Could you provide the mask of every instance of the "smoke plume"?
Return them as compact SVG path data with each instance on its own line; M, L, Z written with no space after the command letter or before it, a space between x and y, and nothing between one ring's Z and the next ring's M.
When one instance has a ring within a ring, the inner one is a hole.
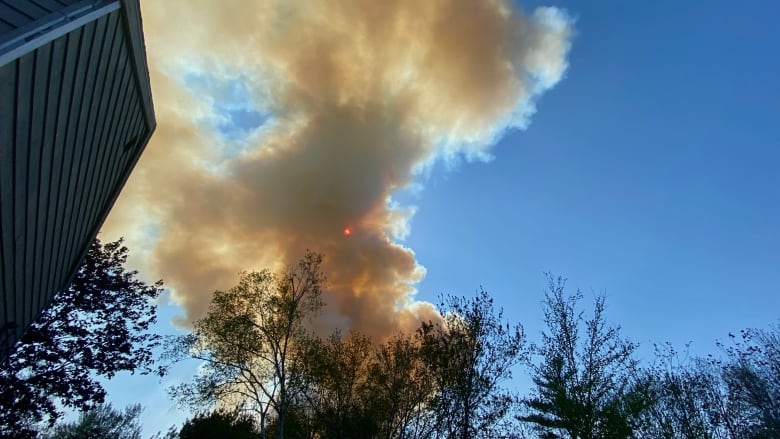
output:
M158 129L104 228L104 233L126 236L143 270L151 276L164 278L185 310L184 323L205 315L213 290L232 287L240 270L283 267L296 261L308 249L324 253L328 287L326 325L357 329L372 335L384 335L436 315L431 305L414 301L414 285L425 275L412 250L397 242L407 231L413 208L398 206L391 198L395 191L419 184L423 173L439 160L486 158L492 145L505 129L525 126L536 98L563 78L571 35L570 19L556 8L540 8L528 16L507 0L345 0L311 1L269 0L150 0L141 2ZM225 110L238 101L248 102L263 118L243 136L224 135Z

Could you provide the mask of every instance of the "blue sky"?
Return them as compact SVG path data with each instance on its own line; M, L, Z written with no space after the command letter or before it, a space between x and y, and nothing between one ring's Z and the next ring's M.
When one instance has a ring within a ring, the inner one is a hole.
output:
M492 151L494 160L438 167L429 174L421 192L403 197L418 206L405 245L413 249L428 275L418 286L418 299L435 300L437 293L470 294L482 285L505 309L508 320L522 323L533 341L542 328L540 305L547 271L568 278L570 288L582 288L587 298L602 292L608 296L608 319L623 326L623 335L642 344L641 355L649 355L651 343L669 341L679 347L691 340L693 353L717 352L713 341L746 327L766 326L780 318L780 123L780 57L776 56L780 32L776 23L780 6L774 2L637 2L603 1L552 2L576 16L576 32L566 78L541 98L527 130L508 132ZM137 401L147 406L143 419L150 434L180 420L156 379L122 375L109 384L110 399L120 406ZM219 127L231 139L264 118L247 107L225 106L228 120ZM169 317L177 312L174 306L163 307L160 328L170 331ZM525 10L551 3L522 2ZM185 375L193 369L184 367L179 374Z
M506 307L510 318L522 322L533 336L541 318L539 305L546 270L569 279L569 286L608 295L609 317L623 326L626 335L647 345L649 341L693 342L695 352L713 351L713 340L748 326L764 326L778 319L780 307L780 126L777 122L780 98L780 58L774 55L780 35L774 22L778 6L768 1L742 8L727 2L655 2L558 2L578 18L567 78L541 99L528 130L509 132L494 151L494 162L461 166L454 172L438 175L422 194L408 243L429 273L420 286L424 298L437 291L468 292L482 284Z

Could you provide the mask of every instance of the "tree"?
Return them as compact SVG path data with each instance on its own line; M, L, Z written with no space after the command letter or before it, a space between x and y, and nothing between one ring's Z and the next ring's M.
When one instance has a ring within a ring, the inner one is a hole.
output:
M214 438L231 439L253 439L260 436L259 432L256 427L254 419L250 416L228 411L217 410L209 413L201 413L186 421L182 427L177 437L180 439L210 439Z
M441 323L428 322L422 325L418 333L423 357L434 374L434 399L431 404L435 417L436 434L440 437L467 439L479 437L497 437L496 429L508 413L514 402L514 398L500 386L501 382L511 378L513 367L525 359L525 340L521 325L511 327L503 322L503 310L494 311L492 298L483 290L475 297L470 299L447 296L443 298L439 306L444 318Z
M324 438L373 437L377 431L377 424L372 407L368 384L371 379L370 372L373 345L370 338L352 331L346 337L337 331L325 340L313 338L303 352L305 368L302 378L305 388L300 394L299 413L310 413L309 430Z
M103 402L106 393L96 376L110 378L120 371L148 373L152 371L153 349L159 342L159 336L148 332L150 325L156 321L156 299L162 290L162 281L149 285L137 279L137 272L124 269L128 251L122 239L103 245L97 238L89 249L83 263L69 286L55 296L51 304L30 327L0 368L0 435L12 433L16 436L33 435L34 424L42 421L52 425L59 414L56 402L70 408L88 410Z
M583 296L581 292L568 296L564 292L565 280L548 275L549 287L545 296L544 315L547 331L542 334L542 343L534 348L534 353L541 359L537 364L531 364L532 378L536 386L534 394L524 402L529 413L519 419L535 424L545 438L569 437L573 439L620 438L631 437L648 403L643 390L644 383L637 379L637 361L632 357L637 345L622 339L619 334L620 326L607 326L604 315L605 301L603 296L596 298L592 318L586 320L582 312L576 312L576 306ZM584 335L580 332L584 325Z
M436 416L431 409L436 398L435 379L433 371L422 355L422 348L419 338L413 338L403 334L397 334L377 349L370 367L368 384L371 397L372 410L376 415L380 437L386 439L422 439L431 437L434 433Z
M733 345L718 344L726 353L728 359L719 363L723 381L728 393L728 407L723 419L731 422L729 426L735 437L742 437L754 439L780 437L780 325L774 325L767 330L759 329L747 329L742 331L739 338L730 333Z
M195 323L193 332L189 335L176 338L171 342L168 356L174 360L191 357L206 362L201 372L192 383L186 383L172 389L172 394L181 402L200 410L217 402L255 413L259 417L261 433L265 438L269 417L275 416L279 439L283 437L286 414L291 403L302 389L299 377L303 359L296 353L310 337L306 328L306 321L322 308L321 289L325 278L319 269L322 259L320 255L308 252L295 268L276 274L267 271L242 273L238 285L226 291L215 291L207 316Z
M141 427L138 418L142 410L141 404L132 405L121 411L117 411L109 404L100 404L89 410L82 412L76 422L60 424L56 426L53 432L49 437L53 439L79 439L83 438L100 439L141 439Z
M325 339L312 338L299 353L305 359L297 377L304 387L288 409L284 428L286 437L301 438L319 437L328 438L365 437L415 439L429 438L433 433L434 419L431 404L434 398L433 374L422 358L419 341L409 334L398 334L382 345L374 344L370 338L355 332L349 332L345 337L338 330ZM267 430L276 432L277 424L274 419Z
M743 330L740 337L730 334L731 344L717 343L725 354L725 358L710 357L679 361L676 351L668 344L662 349L656 349L659 360L648 371L650 385L648 391L652 405L646 413L642 429L642 437L655 438L715 438L752 439L780 437L780 328L773 326L769 330L751 329Z
M646 389L646 398L650 403L644 414L640 427L641 437L663 439L673 439L677 438L692 439L717 437L717 427L712 426L710 415L713 408L722 406L721 402L724 396L721 390L718 369L713 369L710 362L697 358L689 358L687 354L682 356L668 343L661 346L655 346L656 360L645 372L647 385Z

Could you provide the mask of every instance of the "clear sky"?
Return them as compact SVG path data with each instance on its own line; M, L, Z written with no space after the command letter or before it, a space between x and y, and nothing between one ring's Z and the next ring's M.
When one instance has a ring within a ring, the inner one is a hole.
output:
M569 286L608 295L609 317L623 326L626 334L637 341L694 342L694 350L712 351L714 339L748 326L764 326L780 318L780 57L776 56L780 32L776 23L780 6L774 2L629 2L617 1L558 2L578 19L567 78L541 99L528 130L509 132L494 151L495 160L485 164L466 164L449 173L437 173L422 195L408 242L429 274L419 287L425 298L432 291L468 292L481 284L506 306L510 316L531 328L538 327L545 270L570 279Z
M601 0L552 2L576 17L575 32L566 78L540 98L528 129L508 131L492 150L493 160L434 167L423 182L423 190L399 198L418 207L405 243L428 273L418 285L418 299L434 301L437 293L470 294L482 285L504 309L509 320L522 323L533 341L541 329L541 305L546 271L568 278L569 287L583 289L587 299L600 292L608 295L608 319L623 326L623 335L642 344L641 355L649 355L652 342L670 341L679 347L691 340L693 353L716 352L714 341L742 328L766 326L780 318L780 64L778 53L780 4L773 1L647 1ZM177 374L160 384L154 379L121 375L109 384L110 399L120 406L138 401L148 407L143 417L149 435L181 420L162 390ZM226 117L215 130L234 140L263 120L262 113L222 103ZM161 330L172 331L168 318L177 312L175 305L162 308ZM547 3L527 1L521 4L526 11ZM176 372L181 377L192 371L191 365Z

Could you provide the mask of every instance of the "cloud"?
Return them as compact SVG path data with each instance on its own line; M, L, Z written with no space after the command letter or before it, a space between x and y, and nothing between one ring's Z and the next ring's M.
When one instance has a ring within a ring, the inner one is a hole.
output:
M420 184L421 172L440 160L486 158L493 143L506 129L526 126L536 98L564 76L572 31L570 19L560 9L540 8L527 17L510 2L461 0L335 0L329 1L157 0L141 2L158 129L103 230L110 235L126 235L131 246L144 249L136 260L147 274L164 278L185 310L184 322L204 316L213 290L231 287L239 270L290 265L308 249L324 253L328 285L326 325L348 327L381 336L436 315L431 305L414 301L414 286L426 274L410 250L394 240L409 232L408 223L414 210L391 201L394 191ZM243 110L265 115L263 125L248 135L238 149L218 130L231 103L240 97ZM196 77L239 86L194 87ZM155 232L153 241L144 231L151 227ZM341 232L348 226L354 232L347 237Z

